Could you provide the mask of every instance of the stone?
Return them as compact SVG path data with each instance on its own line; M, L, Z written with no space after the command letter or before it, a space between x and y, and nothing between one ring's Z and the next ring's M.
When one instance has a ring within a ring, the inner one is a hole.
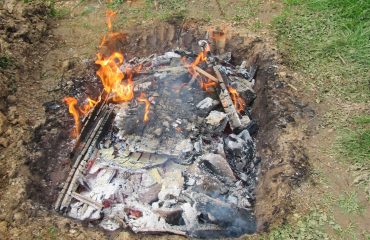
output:
M158 137L160 137L161 136L163 131L162 128L157 128L156 131L155 129L153 133Z
M149 187L150 188L143 189L143 190L139 192L139 198L142 203L145 203L150 204L158 200L158 195L161 190L162 186L161 184L156 184Z
M74 63L72 60L66 59L68 60L63 61L62 65L62 69L63 71L67 71L73 68L75 64Z
M161 190L158 195L159 200L164 200L179 196L183 188L184 182L184 178L180 169L175 169L174 170L170 172L166 172L163 178L163 183L161 189Z
M164 121L163 124L163 125L165 128L169 128L170 126L170 125L168 121Z
M202 111L199 113L201 116L205 116L219 104L220 102L209 97L208 97L204 99L197 104L196 107Z
M0 146L4 147L4 148L8 147L9 143L7 139L2 137L0 139Z
M6 123L6 116L2 113L0 111L0 136L4 131L5 133Z
M20 224L24 222L25 221L25 217L24 213L20 212L18 212L13 215L13 220L18 224Z
M236 181L236 179L233 172L228 163L226 159L220 155L218 154L211 153L201 156L201 157L203 165L214 173L222 177L226 177L234 181Z
M256 94L252 87L253 87L253 84L250 82L245 80L241 80L233 83L233 87L236 89L240 96L241 97L243 98L247 106L251 105L255 99L256 98Z
M217 111L211 111L209 115L206 118L206 123L212 126L216 126L215 127L222 125L225 121L226 120L227 122L227 115L225 113Z
M184 140L183 140L177 144L175 148L175 152L177 152L183 154L187 154L193 151L193 145L190 139L186 139Z
M7 235L6 234L8 230L8 223L5 221L1 221L0 224L0 237L3 233L3 235Z
M11 105L16 103L17 99L16 96L12 95L9 95L7 98L7 103Z

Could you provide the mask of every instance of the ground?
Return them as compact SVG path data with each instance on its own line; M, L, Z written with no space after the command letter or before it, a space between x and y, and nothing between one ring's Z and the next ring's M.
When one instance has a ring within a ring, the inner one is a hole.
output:
M276 184L281 196L270 201L284 205L261 231L258 235L244 238L287 239L370 239L369 179L370 144L369 115L369 45L368 41L369 19L366 14L370 8L366 1L316 1L304 0L274 1L266 0L172 1L131 1L115 0L108 4L98 1L59 1L29 2L5 1L0 3L0 87L0 187L2 193L0 197L0 239L101 239L105 238L126 239L144 238L127 232L108 234L60 216L30 197L29 182L39 182L47 186L45 182L31 171L33 162L29 159L35 158L38 153L29 149L35 139L35 131L45 124L45 103L53 101L62 102L65 86L73 85L70 78L86 72L86 61L93 59L102 36L106 30L104 17L106 8L112 8L118 12L114 28L128 33L129 42L134 43L139 36L138 47L133 45L129 54L143 56L166 48L168 35L171 29L168 24L186 25L204 28L218 26L243 35L250 39L262 39L276 55L274 61L277 65L276 76L288 88L286 98L295 97L309 106L295 112L302 113L303 117L296 117L295 123L287 124L282 140L277 140L280 149L291 150L289 143L299 142L300 155L293 155L297 165L304 165L305 174L300 181L290 181L293 185ZM276 177L269 171L272 176L264 181L280 180L283 176ZM279 172L292 170L277 167ZM177 238L174 236L161 236L160 238ZM158 49L145 48L146 44ZM53 135L53 128L47 134ZM288 153L282 157L291 158Z

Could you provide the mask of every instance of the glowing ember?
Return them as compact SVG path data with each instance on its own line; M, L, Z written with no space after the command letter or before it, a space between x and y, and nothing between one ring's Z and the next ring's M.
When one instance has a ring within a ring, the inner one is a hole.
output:
M148 114L149 116L150 103L148 99L146 97L144 93L141 93L138 99L136 99L140 102L141 102L145 103L145 107L144 120L145 123L149 121L149 117Z
M76 99L72 97L66 97L65 96L64 101L68 106L69 108L69 112L72 116L73 115L75 123L75 127L72 133L73 138L74 137L77 137L80 131L80 124L79 117L79 113L76 107L77 103L77 99Z
M228 86L228 90L231 96L233 103L233 104L238 112L243 112L246 106L246 104L244 100L235 89L230 86Z

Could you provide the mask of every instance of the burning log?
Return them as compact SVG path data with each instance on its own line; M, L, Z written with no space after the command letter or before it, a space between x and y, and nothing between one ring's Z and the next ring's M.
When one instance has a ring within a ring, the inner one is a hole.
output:
M214 66L214 70L218 80L219 85L221 89L219 95L220 100L223 107L229 119L229 123L232 130L236 130L240 128L242 126L237 110L236 110L225 83L219 70L218 66Z
M213 76L199 67L197 66L192 67L194 68L194 70L200 74L202 74L202 75L216 83L220 82L219 81L219 79Z
M56 202L55 207L56 210L63 210L68 207L72 197L72 193L74 193L78 186L78 182L77 180L84 171L87 162L93 154L94 151L100 136L109 121L108 120L112 118L112 110L107 109L107 107L103 102L97 106L91 114L86 123L81 133L79 140L76 145L74 156L75 154L74 164L67 179L66 183L63 188Z

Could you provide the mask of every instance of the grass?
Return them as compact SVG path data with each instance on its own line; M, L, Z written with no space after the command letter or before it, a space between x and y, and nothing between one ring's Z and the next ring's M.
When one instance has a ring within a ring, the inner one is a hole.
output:
M0 70L7 69L10 65L11 67L12 62L11 58L7 56L3 55L4 56L0 56Z
M368 106L370 100L370 1L366 0L284 0L285 7L281 15L275 19L272 26L275 32L279 48L282 52L285 62L291 68L301 74L305 80L301 82L303 88L310 91L313 100L326 106L326 112L321 118L323 126L336 129L338 141L330 152L334 152L336 157L343 160L348 164L354 164L364 166L370 166L370 113L359 109L367 109L360 106ZM353 215L364 213L365 208L359 200L356 189L348 189L346 193L334 196L329 186L324 196L316 203L326 214L316 210L302 217L298 220L290 221L286 224L273 230L267 239L370 239L369 233L358 228ZM340 207L340 215L350 220L347 226L336 224L333 212ZM322 218L324 214L328 216L326 220Z
M325 227L331 226L334 228L339 228L338 225L328 218L326 214L316 210L315 210L303 217L297 220L296 224L292 225L286 224L278 228L272 230L267 239L272 240L307 239L329 239L329 236L325 232Z
M275 20L274 25L277 35L279 45L284 51L289 64L296 70L300 70L308 75L312 75L312 82L319 91L320 98L331 97L335 96L347 100L361 102L365 101L368 102L370 93L369 86L370 44L369 38L370 30L370 1L364 0L286 0L286 7L282 15Z
M353 214L362 214L364 210L364 206L361 205L355 192L349 192L340 196L338 202L339 207L346 213Z
M362 165L369 166L370 164L370 115L366 115L360 116L355 117L352 121L354 126L349 128L343 129L341 134L339 147L337 147L339 153L351 162Z

